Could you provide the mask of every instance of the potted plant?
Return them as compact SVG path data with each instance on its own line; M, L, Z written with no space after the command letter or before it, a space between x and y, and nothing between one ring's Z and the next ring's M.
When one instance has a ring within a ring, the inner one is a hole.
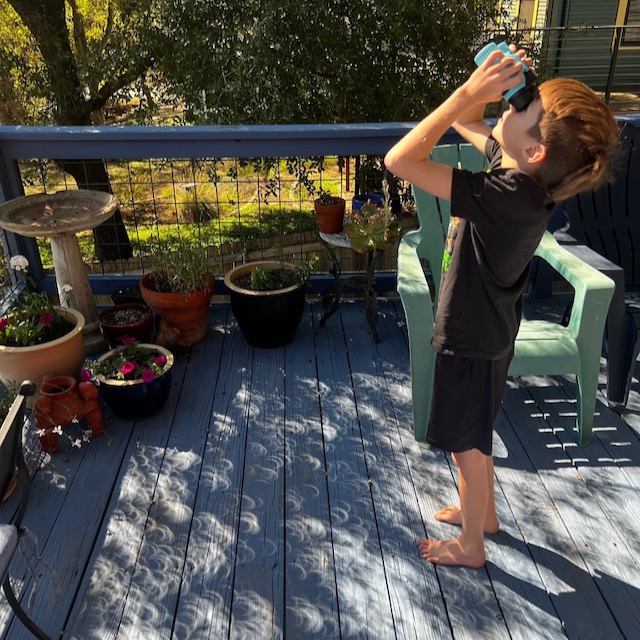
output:
M78 377L85 357L85 350L83 332L85 321L84 317L79 311L70 308L54 306L45 293L30 291L26 286L24 291L8 308L5 315L0 318L0 381L7 386L14 382L21 383L26 379L39 384L46 374L58 374ZM26 285L32 285L33 281L28 274L29 262L24 256L18 255L10 258L10 266L15 271L21 273Z
M293 338L301 320L305 302L305 284L309 279L314 265L313 261L297 265L281 261L260 261L247 263L236 267L227 272L224 282L230 293L231 308L246 341L253 346L265 348L277 347L289 343Z
M98 317L99 326L111 349L118 346L124 337L132 337L141 342L149 342L154 328L153 314L148 304L131 302L115 305L99 312Z
M344 232L350 240L353 250L360 253L371 252L377 253L392 242L401 233L401 225L398 219L391 211L390 203L389 186L387 181L383 179L383 196L382 201L379 205L369 200L361 208L352 210L347 216L347 222L344 227Z
M87 363L82 372L83 381L93 381L97 383L104 400L119 418L130 420L148 416L160 411L167 399L171 386L171 371L174 361L174 356L170 351L157 344L141 343L132 338L125 338L122 344L106 353L95 360Z
M156 337L156 343L167 346L174 345L181 348L189 347L203 339L207 331L210 300L214 292L214 277L208 262L205 249L194 243L184 243L174 246L169 243L161 243L153 257L152 271L141 278L140 288L143 299L151 308L154 314L161 317L162 322Z
M321 190L319 197L314 200L314 207L318 224L318 228L321 233L332 234L340 233L343 228L343 222L345 210L345 201L342 197L333 196L328 192Z

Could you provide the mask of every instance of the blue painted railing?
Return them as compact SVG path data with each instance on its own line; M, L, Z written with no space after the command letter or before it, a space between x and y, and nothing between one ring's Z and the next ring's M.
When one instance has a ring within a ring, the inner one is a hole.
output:
M187 127L0 127L0 203L25 194L17 162L24 159L72 159L83 160L98 159L199 158L305 157L327 155L355 156L361 154L382 155L412 127L414 123L372 123L368 124ZM137 276L91 276L92 288L96 294L108 293L119 287L137 285ZM28 256L37 256L37 248L34 240L7 234L7 241L13 253L22 253ZM55 291L53 276L45 276L38 283L45 290ZM640 128L640 114L620 115L618 120L631 122ZM459 136L451 130L444 135L440 143L459 142Z

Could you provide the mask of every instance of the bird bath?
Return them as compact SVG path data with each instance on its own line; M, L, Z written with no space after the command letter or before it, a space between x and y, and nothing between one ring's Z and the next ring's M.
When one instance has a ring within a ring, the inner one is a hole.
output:
M90 354L105 350L107 346L99 328L97 308L75 233L93 229L113 215L118 205L117 199L113 195L103 192L87 190L71 190L50 194L42 194L19 197L0 205L0 226L8 231L27 237L49 238L50 242L58 292L62 301L64 295L63 287L69 284L72 288L72 306L85 316L84 340L86 352Z

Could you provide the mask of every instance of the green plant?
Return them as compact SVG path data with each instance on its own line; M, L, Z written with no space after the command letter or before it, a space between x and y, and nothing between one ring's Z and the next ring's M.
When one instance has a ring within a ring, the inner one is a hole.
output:
M271 291L290 287L291 286L303 286L309 279L314 268L317 257L308 262L299 264L290 269L282 265L277 269L269 269L261 267L255 267L251 273L251 289L255 291Z
M157 350L143 346L132 338L127 337L122 340L122 344L114 349L113 355L100 361L87 361L81 373L81 378L86 381L92 380L96 375L101 375L108 379L119 380L141 380L147 384L163 373L167 360L166 356Z
M178 208L183 219L187 222L192 222L200 224L206 224L219 217L219 213L211 203L216 198L215 186L207 183L201 183L195 182L183 187L184 193L181 200L178 204Z
M20 387L19 383L13 383L1 390L0 401L0 423L2 423L6 417L13 402L19 393Z
M379 207L369 201L358 211L352 212L346 215L347 223L344 227L344 232L350 239L353 250L361 253L381 249L389 244L400 234L401 228L400 222L391 212L390 204L389 183L384 179L382 184L384 196L383 205Z
M343 199L332 195L328 192L321 189L318 199L317 197L314 202L321 205L336 205L341 203Z
M17 255L10 258L10 266L16 272L21 273L25 284L25 288L18 298L10 304L5 315L0 318L0 345L9 346L31 346L48 342L59 338L69 332L72 326L53 304L45 292L36 292L28 290L35 284L28 273L29 261L23 256ZM64 285L63 290L68 296L71 292L70 285Z
M170 241L160 241L155 245L150 276L150 284L155 291L169 293L181 293L186 294L204 289L212 282L212 271L208 261L206 249L194 242L186 242L175 244Z

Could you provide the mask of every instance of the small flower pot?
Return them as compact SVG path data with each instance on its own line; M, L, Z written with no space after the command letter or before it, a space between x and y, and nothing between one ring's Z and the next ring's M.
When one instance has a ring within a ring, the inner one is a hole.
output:
M129 380L119 380L107 378L100 374L96 375L96 379L105 402L117 417L126 420L134 420L156 414L162 409L169 395L172 380L171 369L174 363L174 356L170 351L158 345L152 344L140 344L140 346L156 351L167 358L162 373L149 382L145 382L141 379ZM113 349L97 359L99 363L115 355Z
M368 193L354 196L352 199L352 211L359 211L367 202L371 202L375 206L382 207L384 203L384 194Z
M319 230L321 233L332 234L340 233L343 228L344 215L346 204L345 199L336 197L333 199L339 201L335 204L321 204L318 200L314 201L314 207Z
M122 343L122 339L126 337L133 337L139 342L150 342L154 326L153 314L149 306L143 303L127 303L113 306L100 312L98 318L100 328L111 349Z

